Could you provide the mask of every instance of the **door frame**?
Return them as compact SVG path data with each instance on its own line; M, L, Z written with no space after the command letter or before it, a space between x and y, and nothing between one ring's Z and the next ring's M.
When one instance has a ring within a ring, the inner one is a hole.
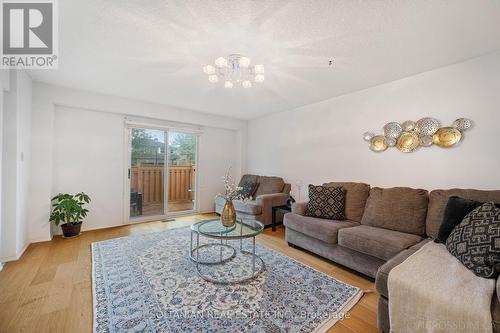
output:
M124 128L124 170L123 205L123 224L129 224L161 220L170 217L180 216L194 214L199 212L199 139L202 132L183 128L179 128L155 124L128 122L126 120ZM165 146L164 169L164 202L163 204L164 214L143 216L135 218L131 218L130 213L130 203L131 163L131 133L133 128L138 128L155 130L159 130L165 132ZM169 167L168 163L170 151L168 141L170 132L191 134L195 135L195 161L194 200L193 209L185 211L173 212L168 211Z

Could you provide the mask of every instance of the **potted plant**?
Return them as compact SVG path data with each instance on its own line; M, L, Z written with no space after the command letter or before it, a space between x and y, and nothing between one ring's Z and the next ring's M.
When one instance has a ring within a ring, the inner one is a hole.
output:
M53 222L57 227L61 222L61 229L65 238L79 236L83 219L87 216L88 210L83 207L86 204L90 203L91 200L89 196L83 192L73 195L60 193L53 198L52 199L52 210L49 221Z

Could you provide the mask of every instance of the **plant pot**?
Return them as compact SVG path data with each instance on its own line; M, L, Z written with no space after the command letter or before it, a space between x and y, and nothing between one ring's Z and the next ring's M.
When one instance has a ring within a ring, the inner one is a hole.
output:
M82 222L80 222L75 224L69 223L62 224L61 227L63 234L64 238L70 238L78 236L80 233Z
M228 228L232 227L235 225L236 221L236 212L234 208L233 204L231 200L226 200L225 206L224 207L221 213L221 221L222 225Z

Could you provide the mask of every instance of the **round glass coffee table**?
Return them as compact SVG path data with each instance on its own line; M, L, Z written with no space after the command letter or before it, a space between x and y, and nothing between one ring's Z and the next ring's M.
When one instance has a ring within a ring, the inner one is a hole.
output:
M219 219L196 223L191 226L191 242L190 257L195 262L198 275L205 280L217 284L229 284L242 283L255 278L264 270L265 265L262 259L256 254L255 237L263 232L264 226L261 222L253 220L242 220L238 219L235 226L228 228L223 226ZM200 236L207 238L213 241L200 246ZM193 248L193 235L196 235L196 243ZM243 241L247 239L251 240L251 244ZM211 256L204 253L202 252L211 252Z

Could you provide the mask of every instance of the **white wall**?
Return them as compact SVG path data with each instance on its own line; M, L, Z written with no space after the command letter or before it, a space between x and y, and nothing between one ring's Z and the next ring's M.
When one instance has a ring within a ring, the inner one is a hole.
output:
M53 176L52 193L66 192L75 193L83 191L91 196L92 201L89 207L90 212L83 226L84 230L121 225L129 217L124 215L124 177L125 167L124 128L125 116L120 114L87 110L83 109L56 106L54 119ZM213 211L214 196L222 189L221 177L229 165L237 165L238 147L236 142L237 134L236 130L205 127L199 139L199 203L200 211L205 212Z
M248 125L248 150L247 169L253 173L282 176L293 185L298 179L303 182L302 199L306 193L307 183L317 184L327 181L361 181L377 186L406 186L430 189L455 187L489 189L500 189L500 51L493 54L346 95L250 121ZM448 126L457 118L466 117L474 120L475 126L465 133L463 140L458 146L450 149L443 149L436 146L404 155L393 147L382 153L373 153L362 139L362 133L369 130L381 133L383 125L390 121L416 120L425 116L435 117Z
M28 223L27 219L30 166L30 126L32 98L32 85L31 78L22 70L10 70L9 91L4 93L4 104L2 127L2 166L1 171L2 175L1 218L2 229L1 236L0 261L18 259L28 245Z
M140 119L144 121L163 121L176 126L184 126L200 128L203 133L200 138L199 164L199 203L200 211L213 211L213 196L222 190L221 177L229 164L233 164L235 177L239 177L244 170L244 149L246 137L246 122L229 118L204 114L189 110L180 110L166 106L71 89L35 82L33 94L32 142L32 160L29 216L30 224L30 242L50 239L50 226L48 220L50 209L50 198L59 192L70 192L85 191L94 198L90 208L91 212L84 224L84 229L91 229L119 225L124 222L124 143L124 117Z
M2 171L3 159L3 132L4 134L3 125L4 124L3 117L4 110L5 108L6 100L4 95L10 90L10 71L6 69L0 69L0 243L3 240L2 235L3 224L4 220L3 221L2 200L2 183L3 175ZM0 257L2 259L3 253L2 246L0 246ZM0 259L0 271L3 267L2 260Z

